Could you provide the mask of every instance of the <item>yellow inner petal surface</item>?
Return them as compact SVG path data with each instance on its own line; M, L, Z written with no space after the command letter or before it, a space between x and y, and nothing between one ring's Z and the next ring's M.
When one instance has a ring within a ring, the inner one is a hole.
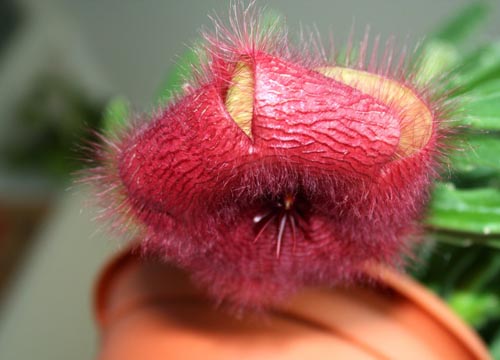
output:
M325 76L345 84L371 96L391 108L400 121L401 131L400 139L396 153L401 157L406 157L411 155L423 148L427 143L431 136L433 128L433 118L432 113L426 104L415 93L412 89L396 81L392 80L380 75L374 74L364 71L338 67L322 67L315 70Z
M228 112L235 122L248 137L252 138L252 134L251 130L253 114L255 81L252 69L246 64L240 61L236 66L232 80L226 96L225 105Z

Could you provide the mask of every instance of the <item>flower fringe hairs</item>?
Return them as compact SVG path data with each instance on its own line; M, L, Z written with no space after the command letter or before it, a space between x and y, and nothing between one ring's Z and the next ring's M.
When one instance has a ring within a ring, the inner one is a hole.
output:
M204 33L205 46L200 53L202 63L177 99L144 120L140 115L126 130L109 139L94 154L100 166L93 169L87 178L99 188L99 198L105 206L104 212L113 218L113 227L129 232L133 226L145 253L156 254L190 272L197 283L205 287L216 300L229 300L241 306L265 306L281 300L301 287L309 285L333 285L362 278L366 265L373 262L399 266L411 247L437 169L442 139L443 97L439 98L431 85L418 85L403 51L397 62L390 43L380 57L377 39L368 55L368 37L362 41L355 56L347 54L343 63L328 60L320 46L292 46L281 23L261 24L262 14L252 6L245 9L235 6L228 26L215 19L215 31Z

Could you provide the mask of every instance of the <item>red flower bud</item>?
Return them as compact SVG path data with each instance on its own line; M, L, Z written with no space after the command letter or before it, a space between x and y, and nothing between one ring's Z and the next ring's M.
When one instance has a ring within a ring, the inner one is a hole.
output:
M144 249L158 254L188 270L219 299L232 299L244 304L263 304L275 301L304 285L333 284L357 277L368 261L395 264L408 246L408 240L423 209L434 173L439 121L434 107L402 75L401 66L393 70L395 77L383 72L373 64L365 67L363 50L355 69L315 60L304 61L295 55L282 32L261 33L255 20L244 15L236 22L243 25L220 31L221 37L208 37L207 60L199 80L187 87L186 93L168 107L153 115L151 121L134 126L111 145L96 179L122 200L112 210L134 219L141 227Z

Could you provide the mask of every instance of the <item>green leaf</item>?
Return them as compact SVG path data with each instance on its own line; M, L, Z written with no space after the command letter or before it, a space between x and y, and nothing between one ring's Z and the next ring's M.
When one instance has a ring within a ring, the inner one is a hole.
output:
M500 300L496 295L489 293L464 292L456 292L448 299L448 303L453 310L466 322L475 327L479 327L485 324L490 319L500 315Z
M103 130L108 133L114 133L125 125L130 115L130 106L128 102L125 98L121 97L114 97L107 105L104 113L103 126Z
M496 42L482 47L471 54L465 59L460 67L454 72L451 84L452 88L456 88L455 95L464 93L474 89L478 85L486 81L500 78L500 43Z
M169 102L176 93L180 93L184 84L190 77L194 68L200 64L199 51L194 47L186 51L180 59L168 73L166 78L161 86L157 96L157 101L160 104L165 104Z
M437 29L430 37L432 39L436 39L456 45L460 44L462 42L476 30L479 28L479 25L484 23L488 15L491 11L491 9L487 2L481 1L477 1L461 9L462 10Z
M427 234L426 241L434 245L431 255L424 267L419 259L420 266L412 272L422 282L428 285L439 295L446 300L452 299L455 293L491 294L500 299L500 292L497 285L497 280L500 275L500 251L476 244L472 242L467 242L459 236L445 235L438 233ZM449 238L454 238L451 242L447 242Z
M486 188L466 190L461 190L457 189L451 184L438 184L435 188L426 221L427 225L435 229L456 232L462 232L479 235L500 235L500 191L492 188Z
M490 345L490 351L493 358L493 359L498 360L500 360L500 328L495 335Z
M483 130L489 130L500 131L500 78L485 82L477 86L466 94L462 95L460 99L463 118L460 120L460 124L476 129Z
M494 80L483 83L479 86L474 87L467 95L473 97L484 98L482 97L493 98L497 98L497 100L500 93L500 79L494 79Z
M490 287L492 287L491 291L494 291L496 295L500 294L496 285L496 281L500 274L500 252L489 249L488 253L483 255L479 257L477 266L474 267L477 269L467 287L469 291L482 292L486 290Z
M450 159L454 172L472 176L477 173L481 175L488 174L491 176L500 176L500 137L492 134L490 135L486 134L482 135L476 134L469 134L465 140L467 146L461 151L456 151L450 155Z
M448 71L458 64L458 63L461 58L458 49L450 43L436 39L428 42L424 46L421 52L421 56L419 62L418 61L416 80L417 84L425 85L433 78Z
M456 289L461 287L464 276L467 272L475 263L481 248L477 246L472 248L467 244L462 243L461 238L435 233L430 233L427 237L426 241L431 241L434 245L431 257L425 266L425 270L421 270L414 272L422 282L427 284L438 294L444 298L451 296ZM453 243L447 242L447 238L453 238Z
M452 246L457 247L470 248L479 245L483 246L488 247L489 250L493 249L500 250L500 236L492 235L481 235L473 233L469 233L453 232L453 230L442 229L440 230L434 230L433 234L437 241Z
M490 6L486 2L478 1L464 8L458 13L443 24L431 34L421 49L418 66L418 72L416 78L417 84L425 84L437 75L445 73L457 66L462 59L459 48L472 33L479 28L479 25L483 24L490 10Z

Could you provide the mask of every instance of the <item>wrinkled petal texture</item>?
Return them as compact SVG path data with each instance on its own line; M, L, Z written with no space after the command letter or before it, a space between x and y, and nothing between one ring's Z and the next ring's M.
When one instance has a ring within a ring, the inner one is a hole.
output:
M306 285L332 285L357 278L368 261L398 264L400 255L408 249L408 240L415 230L426 201L436 165L437 121L430 104L419 100L430 116L430 126L417 134L425 133L425 144L403 157L399 150L402 143L409 143L402 131L412 124L401 122L404 97L389 101L375 93L383 87L384 76L370 77L372 84L380 79L380 87L375 89L345 83L286 57L256 49L235 48L233 57L218 58L209 69L217 74L193 87L181 98L155 115L151 121L136 128L118 143L116 169L132 214L144 227L144 249L162 256L186 269L217 298L234 300L242 304L269 304ZM226 105L236 78L234 74L242 68L248 69L250 90L243 104L250 120L244 129L231 115ZM420 97L407 83L402 94L413 94L413 103Z

